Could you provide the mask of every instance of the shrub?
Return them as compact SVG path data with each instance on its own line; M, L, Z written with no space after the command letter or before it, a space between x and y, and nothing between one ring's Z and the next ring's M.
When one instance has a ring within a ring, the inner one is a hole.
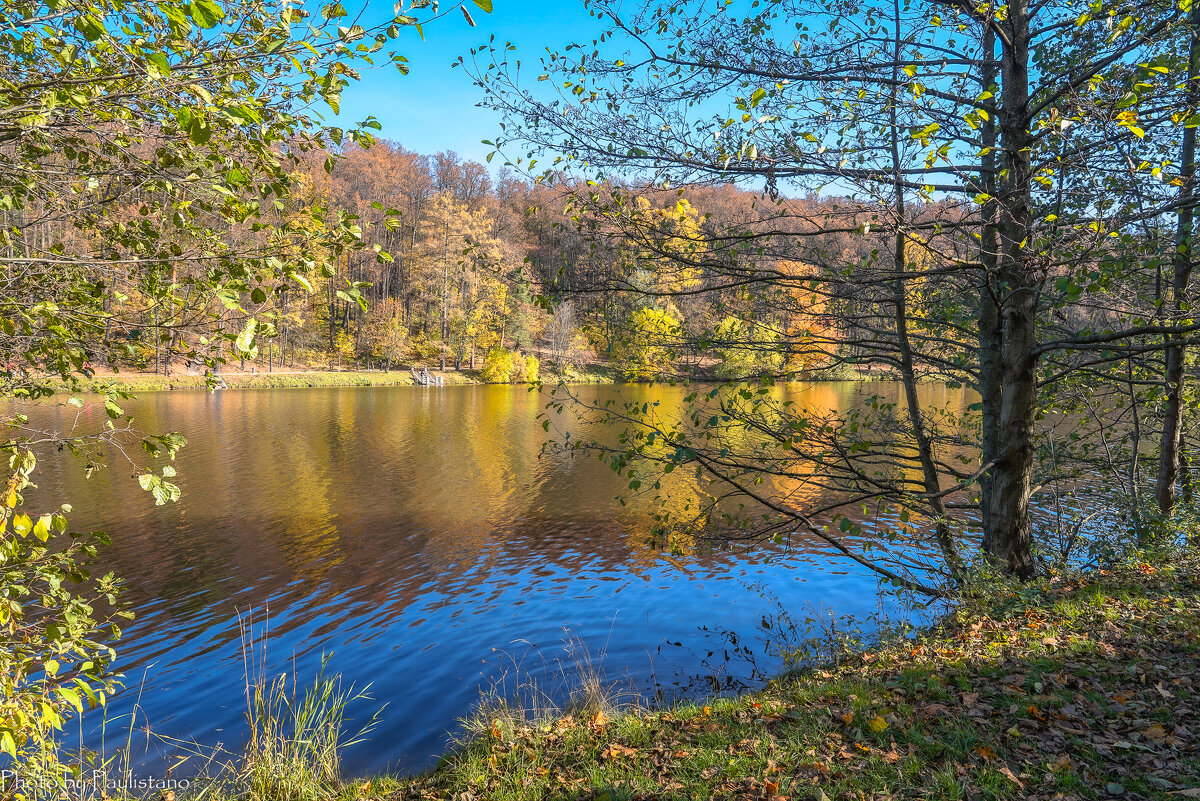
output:
M44 795L58 795L51 787L63 788L68 769L59 759L55 739L67 720L87 707L102 706L115 687L116 677L108 670L115 653L105 641L119 637L118 617L132 617L118 606L119 583L111 573L94 579L89 572L98 548L110 542L102 532L68 533L67 505L55 512L33 516L18 511L37 461L30 451L9 446L9 478L0 497L0 735L0 750L20 764L27 785L44 789ZM18 789L17 798L27 797Z
M482 379L487 383L506 383L510 381L516 364L515 354L503 348L498 347L490 350L487 354L481 374Z
M539 380L540 368L540 361L536 356L530 355L525 357L524 361L523 380L531 383Z

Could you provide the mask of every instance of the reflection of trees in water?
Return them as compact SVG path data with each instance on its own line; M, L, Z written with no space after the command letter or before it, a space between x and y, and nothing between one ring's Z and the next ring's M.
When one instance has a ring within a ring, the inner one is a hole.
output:
M179 459L185 498L176 508L148 509L136 488L104 470L88 485L64 473L45 482L72 484L64 491L99 510L94 523L112 526L121 511L136 510L137 527L125 528L108 555L109 567L130 580L130 597L142 610L142 630L194 634L218 647L236 638L235 610L269 605L278 612L276 631L282 634L320 615L324 630L364 617L381 627L434 596L447 603L489 581L515 587L527 579L568 584L579 572L636 574L657 568L664 555L647 548L648 514L655 492L629 493L624 481L596 460L570 454L541 452L547 436L535 418L546 398L512 386L433 389L323 390L164 394L145 397L132 409L147 426L181 430L191 441ZM585 388L594 398L628 396L659 403L659 413L679 416L684 389L662 386ZM827 409L843 406L862 392L850 384L779 388L780 397ZM688 471L677 471L657 494L678 513L710 489ZM718 571L736 555L699 553L686 541L674 565L685 571ZM772 478L771 491L783 498L813 491L806 476ZM571 422L575 436L612 435L578 419ZM818 559L824 546L800 537L791 546ZM629 506L618 506L612 498L624 490Z
M831 522L843 519L863 528L839 538L848 545L893 543L895 555L883 561L907 562L904 569L920 568L928 548L919 534L932 526L919 499L925 485L903 398L897 384L843 382L755 387L624 387L606 397L566 387L559 392L562 409L549 417L557 428L555 445L561 452L604 457L628 486L627 497L649 496L655 510L654 541L667 552L686 553L701 547L724 547L778 536L799 548L829 549L817 534ZM921 388L926 423L938 445L942 468L950 470L977 454L966 452L963 433L971 426L967 393L932 383ZM970 504L965 492L946 494L958 511ZM582 437L571 427L573 414L589 422ZM778 432L792 430L791 436L777 441Z

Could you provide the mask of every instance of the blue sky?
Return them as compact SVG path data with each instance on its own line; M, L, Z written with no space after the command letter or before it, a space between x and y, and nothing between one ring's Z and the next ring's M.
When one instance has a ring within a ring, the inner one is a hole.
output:
M498 117L476 106L482 95L463 68L450 68L456 58L495 35L498 44L508 40L517 46L517 55L532 73L547 46L557 49L571 41L590 40L599 34L602 24L588 14L580 0L494 0L494 10L489 15L468 2L476 27L470 28L458 9L424 29L426 40L422 41L413 29L402 31L398 49L409 58L410 73L404 76L390 66L362 71L362 79L344 90L338 123L344 125L373 115L383 124L382 137L397 141L407 149L429 154L450 149L461 156L482 162L490 148L480 141L494 138L498 132ZM372 0L387 5L390 12L391 0Z

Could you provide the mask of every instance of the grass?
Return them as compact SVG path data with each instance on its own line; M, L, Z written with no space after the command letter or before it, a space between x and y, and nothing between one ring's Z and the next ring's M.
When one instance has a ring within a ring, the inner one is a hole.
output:
M233 795L279 801L315 801L335 795L342 789L341 751L364 739L376 725L378 713L352 734L346 732L346 708L353 702L370 698L364 693L342 688L339 678L326 676L323 669L310 684L301 690L297 689L295 679L284 673L270 680L259 680L250 689L248 715L250 735L242 757L226 781L232 780Z
M159 801L214 801L311 801L355 796L356 784L345 784L340 757L347 748L364 741L378 724L381 706L360 725L352 727L347 714L348 707L372 704L369 688L344 687L340 677L327 674L328 654L313 679L303 684L293 670L267 674L266 667L267 624L248 617L240 620L245 679L247 738L236 751L147 733L174 755L167 777L158 777L165 785L182 788L158 794ZM103 762L105 772L112 775L115 767L126 780L134 775L127 758L133 753L131 741ZM123 801L146 796L125 792L115 796ZM100 755L95 753L90 761L95 765ZM100 801L111 801L105 793ZM123 787L137 786L126 782Z

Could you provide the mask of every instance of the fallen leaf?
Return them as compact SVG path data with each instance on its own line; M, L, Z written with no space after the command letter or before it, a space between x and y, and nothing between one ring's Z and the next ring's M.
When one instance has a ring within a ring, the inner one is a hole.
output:
M611 760L626 757L633 757L637 755L637 750L617 743L613 743L608 745L602 753L602 757Z
M1167 738L1167 733L1164 727L1160 724L1154 724L1143 730L1142 734L1147 737L1154 740L1161 740Z
M1016 775L1006 766L1002 766L997 770L1004 776L1016 784L1019 788L1024 789L1024 785Z
M946 705L938 703L932 703L922 707L917 714L923 719L927 719L936 717L950 710Z
M868 721L867 725L868 729L874 733L878 734L883 732L888 728L888 724L884 718L878 715Z

